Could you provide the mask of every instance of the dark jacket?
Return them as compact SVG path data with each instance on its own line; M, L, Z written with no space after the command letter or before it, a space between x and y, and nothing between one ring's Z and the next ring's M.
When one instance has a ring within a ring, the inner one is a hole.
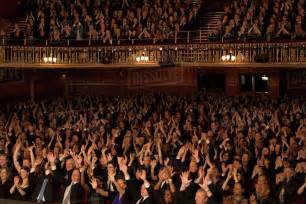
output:
M37 197L38 197L42 187L45 178L49 180L48 181L44 191L44 199L45 203L51 203L56 201L56 197L55 194L56 188L52 174L51 172L48 176L40 176L37 180L37 181L36 185L32 194L32 201L35 202L37 201Z
M83 202L83 189L80 183L75 183L77 184L73 184L71 188L70 199L70 204L82 204ZM65 195L64 194L61 200L61 204L62 203ZM66 189L68 187L67 185Z

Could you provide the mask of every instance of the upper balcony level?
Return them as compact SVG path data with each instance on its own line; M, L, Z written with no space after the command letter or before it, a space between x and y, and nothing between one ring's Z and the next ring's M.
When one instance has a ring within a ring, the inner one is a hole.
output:
M180 38L166 40L154 43L146 41L123 41L110 44L100 44L96 41L77 41L53 42L49 41L41 42L34 42L24 41L19 43L2 40L0 47L0 67L40 68L88 68L123 67L147 67L170 66L186 66L209 67L254 67L299 68L306 67L306 41L296 41L282 42L278 41L266 42L240 42L224 43L220 42L208 43L196 43L192 37L193 33L184 32L185 36Z

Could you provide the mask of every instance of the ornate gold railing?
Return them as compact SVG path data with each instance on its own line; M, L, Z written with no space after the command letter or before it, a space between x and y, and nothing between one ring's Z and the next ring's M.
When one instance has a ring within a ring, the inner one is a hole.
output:
M151 63L168 64L199 63L213 64L222 63L247 63L264 62L278 64L286 63L291 64L303 63L306 62L306 42L290 42L288 43L244 43L224 44L220 43L208 44L195 44L173 45L148 45L126 46L112 46L90 47L41 47L19 46L0 46L0 64L4 65L46 65L50 64L67 65L73 64L76 65L103 65L107 64L114 65L126 64L130 65L137 64L147 64Z

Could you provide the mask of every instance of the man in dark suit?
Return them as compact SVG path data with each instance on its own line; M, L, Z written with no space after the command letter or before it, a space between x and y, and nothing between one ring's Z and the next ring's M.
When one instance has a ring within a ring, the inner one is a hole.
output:
M187 196L187 193L183 191L176 192L176 195L175 204L187 204L185 203L192 204L208 204L212 203L214 204L218 202L210 202L208 199L207 193L202 189L198 189L195 195L195 196L194 200Z
M150 184L147 180L146 175L146 171L144 170L142 170L139 176L143 183L140 190L140 197L136 203L137 204L153 204L153 190Z
M134 203L135 203L139 200L140 194L139 194L141 187L143 183L143 182L140 177L142 169L137 169L135 173L135 177L130 179L126 179L127 181L127 187L128 191L131 196L133 204Z
M208 184L207 179L203 179L203 184L199 185L194 183L190 178L189 180L189 172L183 172L181 176L181 186L179 191L175 193L175 204L184 204L188 203L193 204L218 204L220 203L215 197L211 191ZM194 192L195 189L197 189L195 193Z
M71 178L71 183L67 186L66 187L64 195L62 199L62 204L79 204L83 203L82 197L83 195L83 189L80 183L80 173L78 169L74 169Z
M75 167L75 163L73 159L74 158L68 157L65 161L65 167L63 171L62 170L60 175L58 175L59 180L60 178L61 180L60 182L66 185L71 183L71 181L72 173Z
M59 160L56 164L56 170L53 177L55 181L55 182L58 186L58 188L56 192L56 197L61 198L63 195L67 186L71 184L71 180L72 174L74 170L75 166L75 162L72 157L69 156L68 153L64 153L64 157L63 158L59 158ZM60 162L64 163L64 167L61 167Z
M53 153L49 153L48 156L48 163L50 163L50 165L46 164L46 166L44 174L39 175L39 176L36 181L36 185L33 192L32 197L32 201L34 202L38 202L51 203L56 201L56 197L54 193L55 191L55 182L54 177L56 169L55 160L57 158L55 158Z
M152 189L150 185L151 184L145 183L141 186L141 198L135 203L138 204L153 204L154 202L153 203Z
M54 185L54 181L52 173L50 171L46 170L45 173L45 175L41 175L37 180L37 182L32 195L32 201L35 202L40 202L51 203L57 201L55 200L54 189L55 189Z

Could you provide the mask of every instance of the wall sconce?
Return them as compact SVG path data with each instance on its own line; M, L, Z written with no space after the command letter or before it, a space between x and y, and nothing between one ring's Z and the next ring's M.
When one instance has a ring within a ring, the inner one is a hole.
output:
M226 55L223 55L221 58L222 61L227 62L234 62L236 60L236 56L231 53L230 53Z
M149 57L147 56L138 56L137 58L136 56L136 60L139 64L139 62L148 62L149 61Z
M268 81L269 79L269 77L265 75L262 75L261 79L263 80L261 81Z
M43 59L44 63L56 63L57 60L56 57L55 57L49 56L51 57L44 57Z

